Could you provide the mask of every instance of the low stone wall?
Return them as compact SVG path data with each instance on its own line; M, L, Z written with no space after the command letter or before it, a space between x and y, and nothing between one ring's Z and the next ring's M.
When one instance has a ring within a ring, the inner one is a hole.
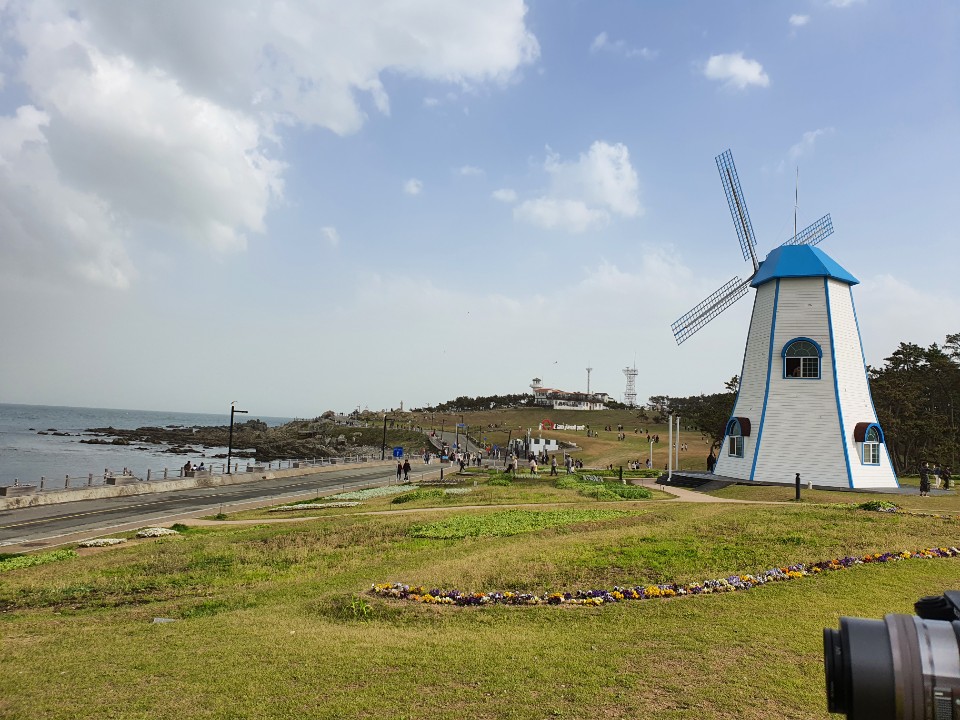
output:
M263 473L237 473L229 475L206 475L190 478L179 478L147 482L134 482L130 484L87 487L71 490L61 490L10 497L0 497L0 510L7 510L85 500L132 496L162 492L200 488L223 486L282 478L295 477L348 469L355 463L275 470ZM365 467L389 467L395 463L391 460L373 461L355 465Z

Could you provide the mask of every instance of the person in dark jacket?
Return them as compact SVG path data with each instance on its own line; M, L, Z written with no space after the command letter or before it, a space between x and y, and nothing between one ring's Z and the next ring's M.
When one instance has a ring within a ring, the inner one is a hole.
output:
M707 467L708 473L713 473L716 463L717 458L714 454L712 447L709 456L708 454L707 463Z
M409 473L411 469L411 466L408 459L404 461L402 466L403 472L403 476L404 482L408 482L409 478Z
M924 461L921 466L919 471L920 481L920 497L929 496L930 488L930 479L929 474L930 472L927 461Z
M401 462L398 459L397 466L396 474L397 478L397 481L400 483L403 470L403 466Z

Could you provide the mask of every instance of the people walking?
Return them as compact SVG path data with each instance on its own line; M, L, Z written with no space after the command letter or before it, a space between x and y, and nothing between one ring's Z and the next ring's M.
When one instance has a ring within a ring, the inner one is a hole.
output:
M714 453L713 448L711 449L706 462L707 464L707 472L713 474L717 459Z
M554 476L558 475L557 470L557 461L555 455L551 457L550 467L551 466L550 476Z
M405 460L402 466L404 482L408 482L409 478L409 473L411 469L411 464L410 466L409 460Z
M403 469L403 465L399 459L397 462L396 474L398 484L401 480Z

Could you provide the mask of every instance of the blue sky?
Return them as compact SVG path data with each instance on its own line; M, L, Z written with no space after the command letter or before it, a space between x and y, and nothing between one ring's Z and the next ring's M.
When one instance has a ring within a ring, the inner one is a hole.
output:
M0 331L0 401L217 412L234 400L266 415L311 416L330 408L417 406L461 395L522 392L535 375L551 386L582 390L588 364L594 367L591 386L619 397L625 388L622 368L637 359L639 396L715 392L739 369L751 305L747 297L678 349L668 325L734 275L747 276L714 163L715 155L732 148L762 257L791 234L797 166L800 228L831 212L836 230L820 247L862 281L854 290L868 363L880 364L902 339L926 345L960 329L956 204L960 158L960 7L947 1L914 4L861 0L715 3L593 2L306 2L38 2L0 2Z

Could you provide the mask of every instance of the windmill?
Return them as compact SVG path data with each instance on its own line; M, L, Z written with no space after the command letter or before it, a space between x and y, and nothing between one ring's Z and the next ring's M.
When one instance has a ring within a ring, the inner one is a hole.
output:
M730 150L715 158L745 262L752 262L752 273L745 281L736 276L671 325L678 346L754 288L756 293L734 410L726 425L715 474L740 480L793 483L798 472L804 481L823 486L869 488L898 486L871 397L851 286L860 282L815 245L834 232L829 213L775 248L759 263L754 233Z

